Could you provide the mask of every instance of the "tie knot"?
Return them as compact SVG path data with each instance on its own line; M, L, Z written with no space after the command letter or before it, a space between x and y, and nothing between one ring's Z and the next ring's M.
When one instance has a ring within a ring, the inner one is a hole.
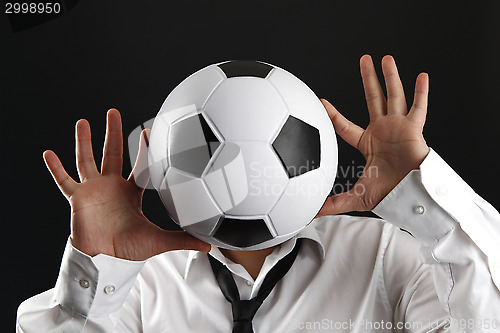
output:
M262 303L256 300L240 300L232 302L233 318L233 322L240 321L246 321L244 320L252 321L255 314Z

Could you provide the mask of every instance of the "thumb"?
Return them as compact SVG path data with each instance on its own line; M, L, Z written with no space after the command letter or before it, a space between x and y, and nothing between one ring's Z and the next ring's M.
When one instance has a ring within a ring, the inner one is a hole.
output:
M133 168L129 176L128 181L134 181L136 185L140 188L144 190L147 186L149 179L148 156L149 137L151 131L148 129L144 129L141 133L139 141L139 145L136 160Z
M364 188L362 184L356 183L352 189L346 192L334 195L328 198L327 199L318 213L316 217L339 214L354 211L364 211L368 210L365 204L363 199L362 194L364 194Z
M170 231L162 230L158 235L158 253L162 253L167 251L180 250L194 250L203 252L208 253L211 249L211 245L192 236L184 231Z

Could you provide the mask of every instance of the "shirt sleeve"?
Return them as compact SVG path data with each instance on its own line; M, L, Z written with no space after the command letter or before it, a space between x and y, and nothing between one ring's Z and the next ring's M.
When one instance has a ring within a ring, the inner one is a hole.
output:
M21 304L18 310L17 327L18 332L62 331L81 332L112 332L117 325L121 309L127 298L145 261L128 261L101 254L91 257L74 248L69 239L64 254L55 288L27 300Z
M398 227L411 233L421 243L420 252L423 263L431 266L434 286L442 306L449 316L449 323L447 327L450 332L500 332L500 326L500 241L500 214L489 204L474 192L432 149L419 168L409 173L373 211L387 221ZM410 303L413 309L419 307ZM425 307L425 302L418 306Z

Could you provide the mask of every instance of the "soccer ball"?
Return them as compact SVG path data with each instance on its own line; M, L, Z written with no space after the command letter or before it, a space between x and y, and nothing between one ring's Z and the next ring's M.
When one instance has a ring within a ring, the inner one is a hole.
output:
M149 141L148 160L151 179L172 219L193 236L222 248L237 250L256 250L270 247L286 241L310 223L321 208L333 185L337 166L337 147L334 129L321 102L303 82L285 70L263 62L247 61L229 61L205 67L184 80L167 97L154 121Z

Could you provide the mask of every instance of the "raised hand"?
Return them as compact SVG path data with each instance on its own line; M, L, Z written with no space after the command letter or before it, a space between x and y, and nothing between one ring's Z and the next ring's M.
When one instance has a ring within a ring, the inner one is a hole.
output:
M107 125L101 172L96 167L92 150L90 126L86 120L79 120L76 125L76 160L80 183L72 179L65 170L56 154L49 150L44 152L45 162L59 188L71 204L71 240L74 247L91 256L101 253L120 258L131 260L144 260L162 252L180 249L190 249L209 252L210 245L197 239L182 231L165 231L149 221L142 212L142 197L144 189L136 185L133 176L136 166L127 180L122 177L123 147L121 116L115 108L107 112ZM140 149L136 162L147 157L147 149L146 145L148 133L145 129L141 135Z
M326 100L322 100L337 133L348 143L359 150L367 160L363 173L351 190L328 198L317 216L329 215L352 211L370 211L412 170L417 169L430 150L423 137L422 132L426 116L429 84L427 74L421 72L416 81L413 105L408 112L404 92L394 59L390 56L385 56L382 60L382 67L387 93L387 101L384 95L376 75L371 56L365 55L360 59L360 67L370 119L368 127L364 129L349 121Z

